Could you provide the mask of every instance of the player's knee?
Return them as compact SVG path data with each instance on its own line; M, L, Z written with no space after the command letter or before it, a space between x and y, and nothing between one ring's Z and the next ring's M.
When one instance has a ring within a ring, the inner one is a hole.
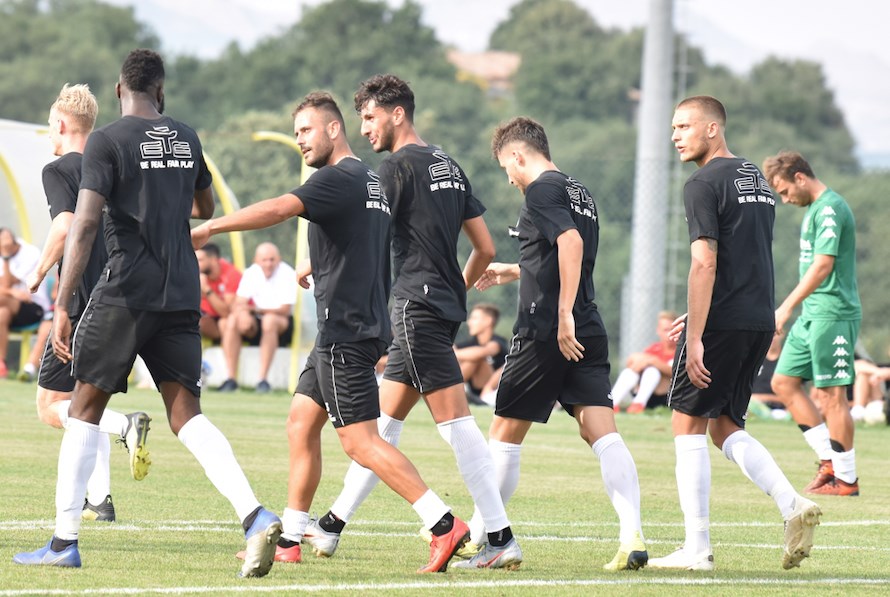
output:
M38 419L45 424L58 429L62 429L62 424L57 411L56 402L49 397L45 392L39 392L36 401L36 407Z

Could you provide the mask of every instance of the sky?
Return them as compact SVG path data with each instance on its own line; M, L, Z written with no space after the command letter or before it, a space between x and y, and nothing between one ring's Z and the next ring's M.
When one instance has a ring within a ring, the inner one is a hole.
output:
M738 3L727 0L674 0L674 27L687 35L690 44L702 49L708 63L725 65L740 75L771 54L787 60L798 58L819 62L856 141L856 152L864 163L890 167L890 44L886 37L890 14L890 2L873 0L747 0ZM138 20L148 23L161 39L164 51L212 58L234 40L246 51L263 38L279 34L299 19L304 7L318 5L322 0L142 0L107 0L114 4L134 6ZM490 34L519 0L416 0L424 9L424 22L435 29L440 41L466 51L485 50ZM574 0L589 11L601 26L625 30L646 24L652 0ZM404 0L386 0L392 6L400 6Z

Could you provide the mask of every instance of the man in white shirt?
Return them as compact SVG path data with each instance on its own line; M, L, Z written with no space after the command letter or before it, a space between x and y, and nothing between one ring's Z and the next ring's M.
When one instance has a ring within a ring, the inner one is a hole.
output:
M222 332L221 344L228 372L228 379L219 387L218 391L229 392L238 389L237 377L238 363L242 341L260 347L259 381L255 389L259 392L267 392L271 389L266 377L277 347L289 344L293 329L292 312L297 290L295 270L282 260L278 249L273 243L265 242L257 247L253 264L244 272L236 294L235 304Z
M5 378L8 372L5 360L7 355L8 341L10 329L31 325L41 321L45 312L49 312L48 294L44 286L35 295L30 293L26 281L37 266L40 256L40 249L15 237L12 231L6 228L0 228L0 284L0 378Z

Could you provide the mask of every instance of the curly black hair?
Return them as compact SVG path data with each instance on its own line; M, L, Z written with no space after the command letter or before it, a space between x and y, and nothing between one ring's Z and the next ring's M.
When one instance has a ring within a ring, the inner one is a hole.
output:
M128 54L121 68L121 81L130 91L145 93L158 87L163 83L165 76L163 59L157 52L147 49L135 49Z
M374 100L377 106L390 110L398 106L402 107L409 122L413 122L415 106L414 94L407 82L392 74L382 75L378 74L362 82L354 97L355 111L360 112L370 100Z

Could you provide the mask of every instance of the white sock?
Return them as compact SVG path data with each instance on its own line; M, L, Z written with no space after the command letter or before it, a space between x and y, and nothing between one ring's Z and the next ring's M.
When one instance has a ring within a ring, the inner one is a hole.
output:
M93 506L101 504L110 493L110 441L109 436L105 433L100 433L97 442L97 455L94 468L88 480L86 497Z
M282 537L287 540L299 543L304 535L305 529L309 521L309 513L300 511L289 508L285 508L282 517L282 522L283 528Z
M804 438L810 447L816 452L817 456L820 460L831 460L833 456L833 451L831 447L829 431L826 424L824 422L803 432Z
M70 417L61 443L58 464L58 472L56 492L56 512L55 537L65 540L77 540L81 521L81 517L89 477L95 467L97 444L100 435L99 426Z
M451 447L456 457L458 468L477 508L480 512L487 532L496 532L510 526L494 474L493 460L484 437L472 416L466 416L436 425L440 434Z
M371 470L364 467L353 461L350 465L344 478L344 486L331 508L330 511L341 520L348 523L357 510L380 480ZM397 448L404 423L385 414L381 413L377 421L379 434L383 440Z
M417 501L412 504L412 507L422 520L425 528L430 529L441 520L444 515L451 510L432 490L428 489Z
M641 526L639 481L634 461L620 434L614 432L601 437L591 446L594 453L600 461L602 478L608 495L619 518L620 528L619 540L622 545L633 542L635 534L639 534L640 540L644 539Z
M633 389L637 384L641 375L630 369L625 369L621 371L611 391L611 396L614 405L622 406Z
M675 471L681 508L684 515L685 535L684 550L690 554L711 553L709 531L709 503L711 474L710 461L706 435L694 435L680 435L675 437L676 465Z
M851 484L855 482L858 478L856 471L855 458L855 450L853 449L846 452L833 452L831 459L835 477Z
M518 486L520 469L521 445L503 442L490 438L488 444L494 468L494 476L497 482L502 502L506 506ZM475 507L473 516L468 525L471 532L470 541L478 545L486 539L486 528L480 511Z
M636 404L640 404L645 407L661 380L662 376L661 372L655 367L649 367L645 368L640 377L638 390L632 402Z
M98 425L101 432L111 435L118 436L123 436L126 431L128 425L128 421L125 415L111 409L106 408L101 417ZM67 427L68 415L71 400L63 400L56 403L56 407L58 416L63 428Z
M762 444L742 429L731 434L724 442L722 450L727 459L737 464L743 473L763 491L774 499L785 521L789 518L793 509L795 499L798 495L769 452Z
M205 415L199 414L185 423L180 430L178 437L181 442L195 457L203 468L208 478L220 493L229 500L235 510L239 520L242 521L260 505L235 457L230 444L221 431L213 425Z
M26 374L27 373L32 376L36 373L36 369L34 365L29 362L24 365L23 370Z

